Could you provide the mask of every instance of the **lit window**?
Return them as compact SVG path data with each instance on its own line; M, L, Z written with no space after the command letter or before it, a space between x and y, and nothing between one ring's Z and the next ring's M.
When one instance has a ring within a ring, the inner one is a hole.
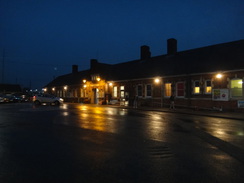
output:
M166 97L170 97L172 94L172 87L171 89L172 84L170 83L165 83L165 95Z
M113 89L113 97L117 97L117 86L114 86Z
M177 97L184 97L184 93L185 87L183 82L180 82L176 84L176 86L177 94L176 92Z
M152 86L148 84L147 86L146 84L146 95L147 97L151 97L152 95Z
M137 88L137 95L140 97L142 97L142 85L138 85Z
M195 81L194 84L194 92L195 94L199 94L200 92L200 82L199 81Z
M242 97L243 95L243 80L241 79L234 79L232 80L231 81L231 96L235 98L235 97L239 98L237 97Z
M123 98L125 97L124 90L124 86L120 86L120 97Z
M84 92L85 92L83 88L81 88L80 91L80 97L84 97Z
M205 93L207 94L211 94L212 90L212 85L211 80L207 80L206 82L205 80Z

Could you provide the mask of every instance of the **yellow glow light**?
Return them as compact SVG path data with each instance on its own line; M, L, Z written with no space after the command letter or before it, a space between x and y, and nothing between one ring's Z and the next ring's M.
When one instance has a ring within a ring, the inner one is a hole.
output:
M217 74L216 77L217 78L219 79L222 78L222 74Z
M52 91L55 91L55 88L53 86Z
M67 90L67 86L64 86L64 90Z
M158 79L157 77L154 81L156 82L154 83L159 83L160 81L159 77Z
M98 76L97 81L100 81L102 79L99 77Z
M109 83L109 86L112 86L113 84L114 83Z
M83 83L86 83L86 79L83 79Z

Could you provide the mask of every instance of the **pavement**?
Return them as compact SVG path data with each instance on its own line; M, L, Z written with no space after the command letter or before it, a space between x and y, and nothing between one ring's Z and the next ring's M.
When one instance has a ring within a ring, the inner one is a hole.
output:
M244 123L244 112L231 112L225 111L209 110L205 110L201 109L197 110L185 108L176 108L173 110L174 109L164 108L144 107L139 107L135 109L141 110L156 111L157 111L173 113L179 113L193 115L206 116L213 117L217 117L230 119L243 120ZM122 108L131 108L133 107L125 106L119 106Z

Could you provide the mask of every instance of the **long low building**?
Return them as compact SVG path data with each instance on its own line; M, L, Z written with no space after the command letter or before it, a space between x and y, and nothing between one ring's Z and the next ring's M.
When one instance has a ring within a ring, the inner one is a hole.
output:
M116 64L99 63L96 59L90 59L90 69L79 71L77 65L72 65L72 73L60 76L55 79L45 86L44 91L62 97L69 102L76 102L102 104L118 103L121 105L132 105L135 98L138 100L138 106L159 107L169 107L170 102L169 99L171 95L175 95L175 107L185 107L197 109L207 109L244 111L244 92L243 88L244 72L244 40L236 41L204 47L177 52L177 39L172 38L167 40L167 54L152 57L149 46L145 45L140 48L141 52L140 59Z

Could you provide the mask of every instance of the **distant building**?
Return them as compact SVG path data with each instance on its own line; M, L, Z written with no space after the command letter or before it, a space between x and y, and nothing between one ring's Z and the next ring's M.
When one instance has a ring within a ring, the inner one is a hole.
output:
M203 108L221 110L238 110L243 111L244 107L244 92L243 88L244 72L244 40L237 41L209 46L185 51L177 52L177 40L173 39L167 40L167 54L151 57L150 47L145 45L141 47L140 59L111 65L111 64L100 63L93 58L90 62L90 70L78 71L78 65L73 65L72 69L72 73L58 77L45 86L45 91L56 95L62 97L69 102L100 103L115 103L116 101L122 105L132 105L134 96L138 96L138 106L163 107L168 107L170 103L169 98L173 93L175 96L175 107L185 107L199 109Z

